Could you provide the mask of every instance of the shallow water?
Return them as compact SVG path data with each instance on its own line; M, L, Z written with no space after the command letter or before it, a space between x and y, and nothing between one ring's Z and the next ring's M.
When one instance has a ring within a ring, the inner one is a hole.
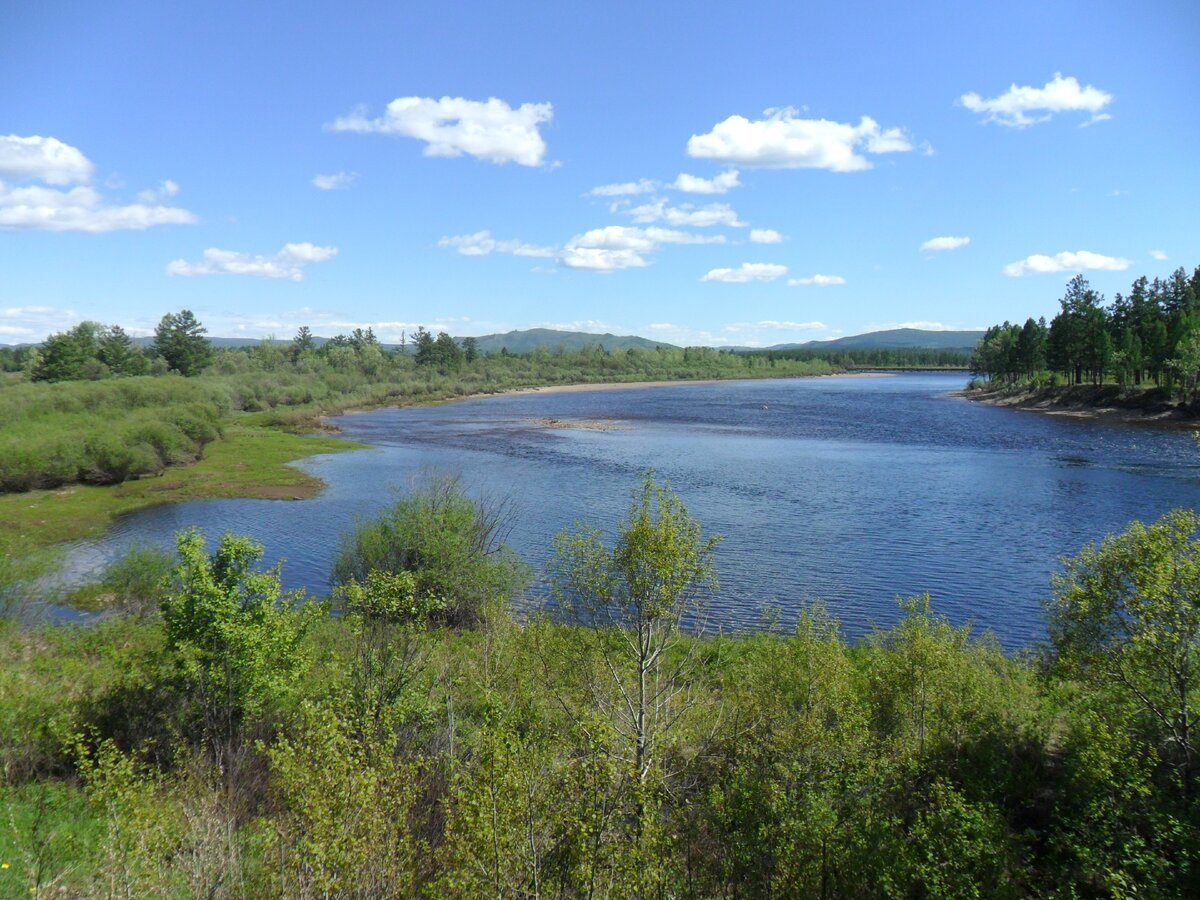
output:
M205 501L159 507L124 516L102 540L78 544L70 553L70 576L96 569L136 542L170 547L175 530L196 524L212 537L225 530L249 534L265 545L269 562L285 557L284 583L323 595L340 534L388 504L395 493L429 470L458 472L471 493L511 497L516 513L508 543L536 568L545 562L554 533L581 520L609 529L623 516L642 472L650 467L666 478L707 532L723 535L716 557L722 587L712 607L712 622L723 627L753 627L771 606L788 622L800 606L819 596L853 637L897 619L896 597L929 591L935 607L957 623L972 619L1012 648L1039 641L1045 633L1040 611L1057 559L1138 519L1152 520L1174 506L1200 507L1200 454L1183 433L999 409L945 396L965 383L960 375L908 374L893 377L731 382L595 392L504 396L437 407L381 410L335 418L347 438L373 445L369 450L310 458L299 464L330 486L312 501ZM562 423L610 421L612 429L544 427L550 417Z

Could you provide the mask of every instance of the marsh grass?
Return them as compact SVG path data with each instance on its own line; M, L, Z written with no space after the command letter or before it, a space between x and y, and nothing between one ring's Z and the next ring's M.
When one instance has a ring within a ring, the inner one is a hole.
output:
M20 539L28 549L99 534L121 513L157 504L190 500L241 497L276 499L299 499L313 496L322 486L319 480L286 463L317 453L341 452L361 448L356 443L325 437L304 437L269 428L242 425L236 421L226 428L225 438L210 445L204 459L193 465L167 470L161 477L132 480L116 486L72 485L55 489L0 495L0 546Z

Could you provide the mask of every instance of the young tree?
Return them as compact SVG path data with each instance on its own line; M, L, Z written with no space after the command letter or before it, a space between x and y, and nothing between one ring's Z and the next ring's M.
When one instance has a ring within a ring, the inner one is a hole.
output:
M719 537L702 538L700 524L691 517L677 496L647 473L632 502L627 519L618 525L616 543L610 550L595 527L579 527L574 533L562 532L554 539L553 588L556 601L579 621L594 627L589 631L618 697L615 728L627 746L624 761L629 766L640 795L659 763L663 740L691 704L687 692L695 664L694 642L685 647L681 626L688 613L697 613L706 591L715 589L717 580L712 558Z
M461 349L451 336L445 332L440 332L434 342L434 356L438 365L444 368L458 368L462 360L463 353Z
M304 353L315 350L315 342L311 331L308 326L301 326L298 330L292 341L289 353L293 362L300 358Z
M165 359L169 368L185 376L195 375L212 362L213 352L210 344L205 336L206 330L196 319L190 310L184 309L178 313L164 315L155 330L153 352Z
M435 340L432 334L420 326L413 337L413 343L415 350L415 360L418 365L430 365L437 361L434 345Z
M1050 637L1059 663L1069 674L1111 693L1138 711L1136 718L1143 737L1157 747L1163 762L1174 771L1187 808L1194 801L1197 757L1200 746L1196 730L1200 707L1200 539L1200 514L1177 509L1148 527L1135 521L1123 534L1106 538L1098 547L1088 545L1077 557L1065 560L1065 571L1054 579L1053 598L1048 607Z
M301 641L322 607L313 603L295 610L300 594L282 596L279 567L257 572L253 567L261 558L264 549L247 538L224 534L211 558L205 552L203 535L194 528L175 536L180 563L173 574L178 587L165 598L162 609L167 649L197 706L204 739L219 770L225 769L243 723L254 719L290 692L303 665Z

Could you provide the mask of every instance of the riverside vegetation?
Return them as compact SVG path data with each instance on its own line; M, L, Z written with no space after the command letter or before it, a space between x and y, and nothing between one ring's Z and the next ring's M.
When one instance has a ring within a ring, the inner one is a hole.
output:
M282 430L311 428L325 411L573 381L802 374L828 371L828 364L690 350L480 355L446 337L420 334L415 353L387 354L367 331L317 347L303 329L290 346L213 351L186 310L160 325L166 338L141 360L99 347L126 343L104 326L83 327L2 362L18 369L0 389L0 456L9 491L0 501L6 546L0 554L0 894L16 896L398 897L419 896L1193 896L1200 873L1200 802L1197 797L1200 516L1181 510L1080 551L1051 586L1046 647L1006 656L988 635L945 620L920 596L901 600L901 621L851 645L819 601L789 620L768 609L758 633L704 635L703 606L717 591L712 542L669 489L646 476L611 544L586 524L556 538L547 612L521 620L512 612L532 575L503 545L505 510L467 498L452 480L434 480L344 538L329 599L285 594L251 536L223 535L210 552L197 532L180 533L173 557L142 549L117 562L85 594L111 613L90 627L21 626L19 613L31 581L54 560L31 551L102 522L122 505L227 493L291 496L314 488L280 462L326 447Z
M264 341L247 349L214 349L190 311L164 316L152 346L143 352L119 329L88 321L48 339L41 347L0 352L0 365L12 370L0 376L0 549L17 556L58 541L83 536L105 527L117 513L156 502L231 496L291 497L312 494L317 482L281 463L314 453L352 449L354 444L298 438L294 433L320 430L320 417L354 408L436 401L521 388L583 382L626 382L832 374L836 369L824 360L794 361L720 352L708 348L607 350L598 344L573 353L542 349L525 354L479 354L470 337L460 342L419 329L409 346L388 353L369 329L338 336L319 346L306 327L287 345Z
M904 599L899 623L851 646L819 602L788 623L768 611L762 632L732 636L698 634L706 598L718 590L709 538L676 496L647 475L610 543L586 524L555 539L552 610L521 622L510 611L530 575L503 547L504 511L467 498L451 479L418 488L382 517L345 536L329 601L281 594L278 569L262 571L252 539L225 534L209 554L199 533L180 533L174 560L144 553L118 563L104 581L124 611L88 628L0 628L1 891L5 896L406 897L672 896L935 897L1194 895L1200 859L1200 805L1196 793L1200 568L1199 516L1181 511L1107 539L1065 563L1048 603L1049 643L1042 652L1007 657L988 636L948 622L922 597Z
M1005 323L989 328L977 346L971 362L971 369L988 380L974 386L1012 393L1039 392L1048 397L1058 396L1096 405L1104 403L1161 411L1174 407L1193 412L1200 395L1200 265L1189 275L1181 266L1168 279L1139 277L1134 281L1127 296L1118 293L1110 305L1080 274L1070 281L1060 303L1060 311L1050 323L1030 318L1022 325Z

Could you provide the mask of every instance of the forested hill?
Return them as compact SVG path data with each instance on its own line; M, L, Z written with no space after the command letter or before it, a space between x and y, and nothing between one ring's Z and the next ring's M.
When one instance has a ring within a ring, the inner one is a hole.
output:
M984 336L985 331L936 331L907 328L872 332L823 341L813 341L779 345L767 348L771 350L797 350L906 349L949 350L971 352Z
M582 349L586 346L602 346L608 350L623 350L632 348L651 349L660 346L671 347L671 345L636 336L619 336L608 333L601 334L536 328L524 330L516 330L501 334L488 334L476 338L478 351L483 353L498 352L503 348L512 353L528 353L540 347L551 349L561 347L565 350L574 351Z
M972 351L986 332L978 331L928 331L917 329L894 329L838 338L833 340L783 344L764 348L737 347L724 349L745 350L797 350L906 349ZM475 338L477 351L483 353L498 352L503 348L514 354L528 353L540 347L552 350L561 347L567 351L577 351L586 346L603 346L606 350L650 349L660 346L671 348L675 345L631 335L601 334L538 328L479 336ZM216 348L233 348L258 346L265 339L259 338L209 337L209 343ZM133 345L145 348L153 345L154 337L132 338ZM280 346L291 346L292 338L276 336L271 342ZM314 335L311 339L313 347L321 347L330 339ZM399 343L379 343L381 350L392 351L401 348ZM10 352L25 349L37 344L12 345ZM409 335L406 343L411 349L413 336ZM461 344L464 338L460 336L455 340Z

